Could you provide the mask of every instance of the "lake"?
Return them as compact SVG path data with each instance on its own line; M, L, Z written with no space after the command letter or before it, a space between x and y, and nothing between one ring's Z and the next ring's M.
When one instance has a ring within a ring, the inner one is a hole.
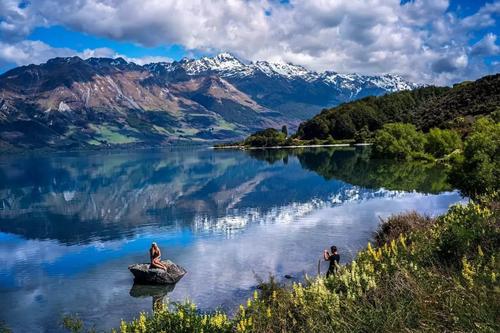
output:
M120 319L130 320L141 311L151 311L153 302L163 299L173 301L193 300L203 310L224 309L233 310L255 291L259 278L267 279L270 273L282 281L287 274L299 282L305 275L316 276L322 251L334 244L340 249L341 263L347 263L370 239L380 220L394 213L413 210L432 215L442 214L451 205L464 199L446 183L446 175L442 169L415 163L399 163L369 159L369 148L323 148L240 151L227 150L217 151L206 148L176 148L151 151L66 153L4 156L0 157L0 322L15 332L60 332L60 318L65 314L75 314L98 329L118 327ZM135 286L127 265L148 261L148 249L153 240L162 248L163 256L185 267L189 273L173 288L143 288ZM320 270L325 273L328 264L322 263Z

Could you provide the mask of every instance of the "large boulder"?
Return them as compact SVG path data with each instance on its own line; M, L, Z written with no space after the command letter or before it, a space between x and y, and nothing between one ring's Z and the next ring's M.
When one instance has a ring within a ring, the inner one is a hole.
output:
M186 274L186 270L182 267L168 260L161 262L167 266L167 270L156 268L151 268L150 263L136 264L130 265L128 268L134 276L135 283L150 284L175 284Z

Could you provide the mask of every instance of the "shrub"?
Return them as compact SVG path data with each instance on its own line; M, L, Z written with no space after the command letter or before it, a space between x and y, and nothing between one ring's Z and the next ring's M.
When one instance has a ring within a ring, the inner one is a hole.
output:
M396 239L401 235L427 228L435 222L435 219L428 216L423 216L414 211L412 212L394 215L385 220L382 220L374 237L375 241L378 246L383 246L384 244Z
M492 192L500 190L500 123L494 121L488 117L481 117L473 124L473 129L465 141L464 148L463 157L455 159L450 174L450 182L455 186L460 189L463 194L472 197L484 192Z
M456 150L461 148L462 144L460 136L456 131L452 130L444 130L437 128L432 128L426 136L425 151L430 154L437 158L441 158L451 153Z
M416 129L414 125L401 123L392 123L384 125L382 129L378 130L375 135L373 150L375 155L380 157L402 159L411 159L413 154L418 153L424 153L425 138L424 134Z

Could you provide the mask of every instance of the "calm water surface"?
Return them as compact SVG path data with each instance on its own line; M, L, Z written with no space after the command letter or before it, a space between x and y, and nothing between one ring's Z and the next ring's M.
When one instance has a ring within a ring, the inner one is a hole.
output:
M181 149L119 153L76 153L30 156L4 156L0 158L0 321L15 332L61 332L59 324L62 314L76 314L99 330L116 327L121 319L131 319L140 311L150 311L153 300L166 295L172 301L192 300L205 310L221 307L231 311L256 289L257 276L265 278L272 273L281 280L286 273L299 280L306 274L315 275L322 250L335 243L340 249L343 262L347 262L369 240L381 217L402 211L415 210L433 215L439 214L462 198L446 184L443 170L420 165L370 160L365 148L253 151L215 151L208 149ZM147 251L152 240L159 243L164 256L185 267L189 273L173 288L142 289L133 286L132 276L127 269L128 264L148 261Z

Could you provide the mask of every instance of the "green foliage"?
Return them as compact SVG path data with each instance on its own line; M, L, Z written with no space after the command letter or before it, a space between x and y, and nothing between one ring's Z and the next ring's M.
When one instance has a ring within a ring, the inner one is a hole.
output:
M417 128L426 131L432 128L456 128L463 132L467 131L469 121L468 119L497 112L500 99L500 74L485 77L474 82L468 82L456 85L452 88L440 87L424 87L409 91L396 92L377 97L368 97L355 101L343 104L333 108L324 110L318 115L300 124L296 136L301 140L324 139L330 134L334 139L353 139L363 128L367 128L370 132L374 132L387 123L402 122L414 124Z
M392 158L406 160L411 159L417 153L423 153L426 139L422 132L417 131L414 125L401 123L391 123L383 126L383 128L376 133L374 140L374 155L386 158Z
M275 146L284 145L286 139L286 135L284 133L277 130L273 128L269 128L264 130L256 132L250 136L244 141L244 145L256 147L268 147Z
M500 237L499 228L495 221L499 218L498 213L488 208L474 203L464 206L457 205L451 208L447 214L441 218L441 223L436 224L433 230L435 242L435 255L437 259L448 265L460 265L461 258L473 259L479 247L484 252L491 253L497 250L500 243Z
M456 150L462 148L462 142L460 136L456 131L452 130L442 130L438 128L432 128L426 136L425 151L430 154L437 158L442 158Z
M365 125L365 126L355 133L354 138L355 142L358 143L364 143L368 142L371 138L371 134L369 130L368 126Z
M299 133L298 137L303 140L322 139L326 139L329 135L330 130L328 124L325 119L319 117L315 117L310 121L301 124L299 128Z
M85 331L87 332L91 332L94 330L85 330L84 322L76 315L65 315L62 319L61 326L67 330L72 333L80 333Z
M473 197L484 192L491 192L500 190L500 123L494 121L488 117L478 118L473 127L472 131L465 141L463 156L457 157L454 161L452 169L450 173L450 182L462 191L461 192L465 195Z
M297 137L306 140L310 140L315 138L324 139L329 135L336 139L352 139L361 135L366 135L365 131L373 132L381 128L385 123L392 122L412 122L411 110L415 109L429 99L435 98L444 94L449 88L425 87L410 91L405 91L393 93L378 97L367 97L357 101L346 103L331 109L324 110L318 115L308 121L301 123L297 132Z
M419 128L425 131L435 127L442 128L449 128L457 117L472 118L488 115L497 110L500 103L500 74L497 74L484 77L473 82L466 82L456 85L447 92L438 98L430 99L418 107L413 112L414 123Z

